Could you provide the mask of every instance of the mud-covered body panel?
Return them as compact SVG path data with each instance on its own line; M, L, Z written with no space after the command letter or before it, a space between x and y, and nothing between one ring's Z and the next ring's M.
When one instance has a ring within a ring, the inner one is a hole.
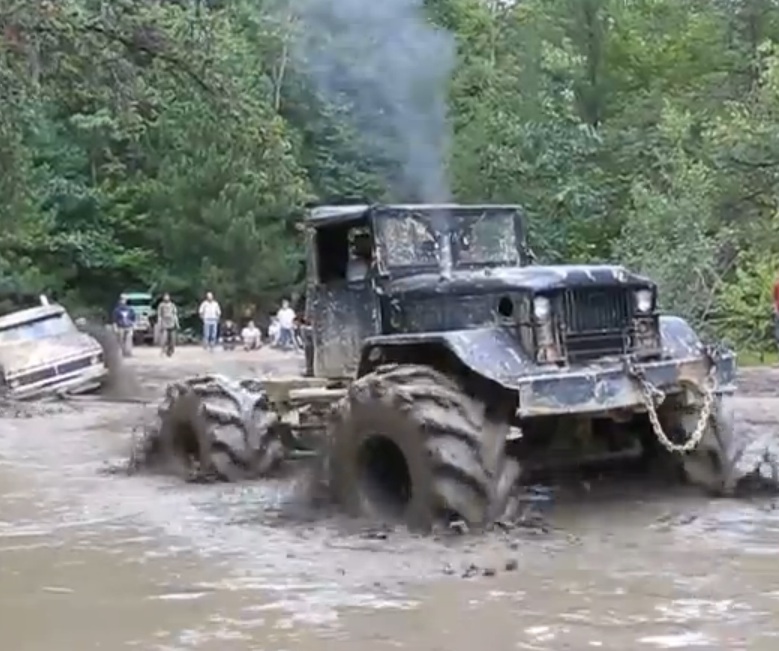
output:
M523 348L510 328L495 327L436 333L413 333L367 339L360 374L369 368L370 349L435 345L445 348L473 372L518 394L518 417L527 417L558 414L596 412L637 407L644 403L640 388L629 371L628 361L643 372L652 385L668 393L682 390L682 385L692 383L701 386L706 380L711 364L715 365L716 392L729 393L735 391L736 359L731 351L721 351L713 357L708 354L689 324L677 317L662 317L663 354L660 359L645 360L617 356L604 358L590 364L566 366L536 364Z
M56 374L32 384L9 389L5 389L10 397L20 400L37 398L50 393L69 394L76 394L89 393L99 388L108 377L108 370L101 362L70 373L64 373Z
M633 273L619 265L559 265L551 266L534 265L523 267L502 267L474 269L457 269L449 275L441 275L433 273L422 273L395 279L387 283L386 293L392 295L402 295L409 298L420 295L443 294L450 296L454 295L490 293L515 289L524 289L536 292L550 291L564 288L611 285L650 286L651 282L647 278Z
M551 415L600 412L641 407L644 399L639 386L631 376L625 362L611 364L593 365L585 368L529 377L518 383L519 403L516 415L522 418ZM703 354L684 359L660 360L637 364L649 384L667 393L681 392L687 384L703 387L710 369L708 360ZM732 354L716 359L715 388L720 393L732 393L735 389L735 358Z
M0 345L0 363L7 377L13 377L55 363L62 363L74 358L101 354L102 350L99 344L91 337L84 333L75 331L71 334L50 337L34 341L20 342L8 345Z
M317 326L311 332L313 348L310 355L313 374L319 377L351 377L356 373L363 339L376 332L378 317L375 296L370 286L365 283L354 283L350 285L317 288L312 294L309 309Z
M659 319L659 325L663 352L664 356L679 358L700 354L702 343L699 337L690 324L680 317L668 315L661 315Z
M364 340L364 350L369 351L375 347L387 348L420 346L429 344L442 346L451 352L466 366L477 373L508 388L515 388L520 379L540 371L521 347L517 339L508 328L490 327L467 330L431 333L412 333L397 335L372 337ZM364 355L359 372L360 376L365 372L367 360Z

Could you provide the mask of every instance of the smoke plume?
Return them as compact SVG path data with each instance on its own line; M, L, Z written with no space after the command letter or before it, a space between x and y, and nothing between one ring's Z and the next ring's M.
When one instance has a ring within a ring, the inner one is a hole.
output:
M429 24L424 13L423 0L291 0L299 22L293 50L298 65L309 77L325 101L343 110L360 139L359 145L370 158L383 160L396 170L397 179L385 179L399 197L406 201L442 202L448 200L450 195L445 171L449 137L447 114L447 91L455 56L454 36Z

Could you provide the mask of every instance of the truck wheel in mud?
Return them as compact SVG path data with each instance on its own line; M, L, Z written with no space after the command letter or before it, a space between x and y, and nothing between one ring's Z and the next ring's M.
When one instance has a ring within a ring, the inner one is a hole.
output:
M681 454L664 450L656 438L651 444L655 449L655 457L680 471L684 480L714 496L733 496L738 479L736 466L744 451L743 442L739 442L735 435L732 408L726 402L727 397L717 395L713 399L710 415L700 442L691 452ZM696 428L700 414L699 407L681 407L671 398L658 411L659 418L664 429L671 440L678 444L685 442Z
M136 471L147 470L176 474L194 481L236 481L266 476L278 467L284 456L284 446L272 427L277 421L276 415L268 411L268 397L262 386L256 381L237 382L221 376L204 376L173 384L167 388L166 395L158 410L159 419L156 425L147 431L139 449L135 450L130 469Z
M682 458L682 466L686 479L692 484L702 488L712 495L721 496L730 496L735 492L737 481L737 464L743 454L745 446L737 441L734 430L734 417L732 407L725 402L726 398L722 396L716 396L704 435L696 449ZM682 421L686 431L690 431L694 426L694 415L683 414Z
M487 526L502 516L519 472L518 464L504 455L508 423L490 421L482 402L465 394L456 381L429 367L416 365L392 365L383 367L355 381L336 410L329 430L327 462L330 488L334 498L352 514L392 522L404 521L412 530L428 530L438 522L461 520L474 529Z

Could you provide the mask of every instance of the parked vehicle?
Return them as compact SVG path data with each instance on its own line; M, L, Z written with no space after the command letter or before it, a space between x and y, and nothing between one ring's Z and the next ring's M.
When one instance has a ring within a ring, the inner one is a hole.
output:
M155 340L154 331L155 322L154 324L155 309L153 303L153 295L148 292L125 292L120 295L126 300L128 306L133 308L136 314L136 325L134 329L134 343L151 343Z

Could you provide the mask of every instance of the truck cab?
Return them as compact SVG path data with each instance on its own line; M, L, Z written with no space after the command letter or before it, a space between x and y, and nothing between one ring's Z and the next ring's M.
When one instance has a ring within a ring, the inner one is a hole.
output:
M348 377L371 366L362 354L366 341L394 343L433 340L440 334L462 332L479 339L479 330L491 330L480 339L509 340L518 347L512 366L518 375L533 367L563 367L631 354L646 359L662 356L661 322L656 303L656 284L617 265L537 265L528 246L522 209L508 205L413 205L363 206L315 208L308 220L309 273L307 287L308 322L313 324L313 374L322 377Z

